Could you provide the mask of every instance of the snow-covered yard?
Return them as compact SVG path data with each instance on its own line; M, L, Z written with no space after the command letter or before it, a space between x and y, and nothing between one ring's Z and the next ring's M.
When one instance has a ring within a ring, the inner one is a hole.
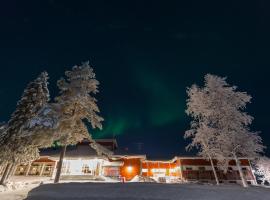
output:
M3 192L0 193L0 199L3 200L22 200L26 198L29 191L34 187L37 187L32 185L32 187L27 187L15 190L14 190Z
M12 176L7 186L4 186L0 185L0 200L19 200L24 199L26 198L29 191L34 188L38 186L41 182L48 183L46 182L51 182L49 177L41 177L21 176Z
M169 184L147 183L61 183L59 184L45 184L31 190L28 194L27 200L67 199L80 199L103 200L266 200L270 199L270 188L255 187L251 187L247 189L237 185L230 185L216 186L193 184Z

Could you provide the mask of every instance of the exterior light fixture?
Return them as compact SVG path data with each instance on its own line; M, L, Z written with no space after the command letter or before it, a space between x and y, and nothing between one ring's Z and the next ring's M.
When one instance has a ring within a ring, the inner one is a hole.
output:
M129 173L132 172L133 169L132 166L128 166L127 169L127 170Z

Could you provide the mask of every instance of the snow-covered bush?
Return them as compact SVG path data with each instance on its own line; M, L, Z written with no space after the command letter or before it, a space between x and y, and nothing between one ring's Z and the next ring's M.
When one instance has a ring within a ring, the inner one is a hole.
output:
M262 157L258 159L255 164L256 166L256 174L257 174L260 181L261 181L264 185L267 181L269 185L270 183L270 159L267 157Z

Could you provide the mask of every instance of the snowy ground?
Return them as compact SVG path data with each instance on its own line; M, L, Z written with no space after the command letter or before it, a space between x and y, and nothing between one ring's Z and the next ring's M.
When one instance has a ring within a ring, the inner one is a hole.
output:
M32 176L13 176L10 178L10 182L22 182L35 183L46 182L50 180L52 178L48 177Z
M26 198L28 194L28 192L32 189L34 189L32 188L37 186L32 186L34 187L28 187L12 191L2 192L0 194L0 199L3 200L22 200Z
M12 176L7 186L7 187L0 185L0 200L19 200L23 199L27 197L28 192L34 188L39 186L41 182L46 182L44 183L50 182L49 178L45 177L18 176L14 176L13 178Z
M270 188L255 187L251 187L247 189L237 185L230 185L216 186L193 184L169 184L147 183L62 183L60 184L45 184L31 190L28 194L27 200L36 200L59 199L79 199L102 200L270 200Z
M32 190L33 188L37 187L41 184L52 184L53 180L49 177L29 176L14 176L12 177L11 177L8 184L7 183L7 187L0 185L0 200L21 200L26 198L28 194L28 192ZM71 183L78 182L82 183L89 182L98 182L94 180L91 181L87 180L79 180L73 179L71 180L61 180L61 183L68 183L73 182ZM113 179L104 177L100 177L105 181L110 183L120 182Z

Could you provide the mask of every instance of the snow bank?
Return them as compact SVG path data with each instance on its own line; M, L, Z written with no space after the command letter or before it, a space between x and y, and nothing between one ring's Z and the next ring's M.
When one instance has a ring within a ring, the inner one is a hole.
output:
M3 186L4 185L0 185L0 192L4 192L9 191L21 189L28 187L29 187L30 184L26 182L8 182L7 184ZM37 183L36 185L38 185Z
M121 182L117 179L114 179L109 177L101 176L104 180L104 182L112 183Z
M49 177L41 177L23 176L13 176L8 183L5 184L5 186L1 185L0 186L0 193L2 192L6 192L11 191L18 190L31 187L35 187L43 183L47 183L50 182Z
M153 179L148 177L144 177L142 176L136 175L133 179L128 182L157 182Z

